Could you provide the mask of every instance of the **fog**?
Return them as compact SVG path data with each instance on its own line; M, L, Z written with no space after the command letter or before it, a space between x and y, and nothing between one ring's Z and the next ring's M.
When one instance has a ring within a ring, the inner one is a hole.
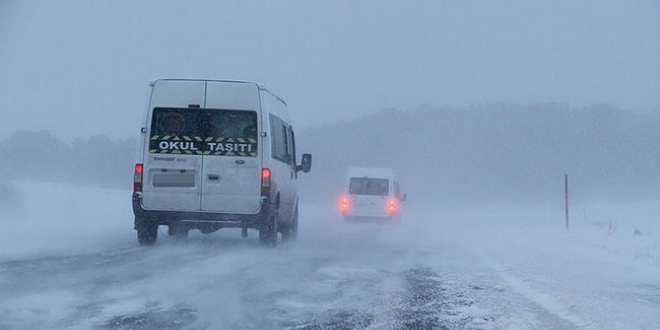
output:
M528 106L501 104L467 107L443 107L424 106L412 111L385 110L359 118L297 131L298 153L309 152L314 155L314 170L300 177L298 184L303 202L335 205L342 191L347 168L351 166L378 166L396 168L404 193L408 194L411 204L454 206L499 205L523 205L564 207L564 176L569 175L570 201L577 203L597 201L622 202L653 199L660 196L660 151L656 143L660 140L660 115L627 112L607 105L596 105L585 108L576 108L563 104L548 103ZM132 138L113 141L103 135L76 140L72 143L63 142L47 131L18 131L0 143L0 153L11 156L0 159L0 173L5 179L42 180L54 182L70 182L87 186L130 189L137 142Z
M411 112L426 103L435 107L480 105L500 102L526 105L556 102L579 108L605 103L625 111L660 112L660 5L654 0L642 0L631 3L615 1L555 1L547 2L509 1L504 4L481 1L423 1L405 4L398 1L324 1L320 2L214 1L139 1L84 2L78 1L8 1L0 2L0 97L3 105L0 138L7 138L16 130L47 130L67 143L103 134L113 141L135 137L147 98L148 82L157 78L197 78L238 79L263 82L288 101L294 123L303 128L354 119L389 108Z
M660 177L656 169L660 163L660 154L656 142L660 136L660 117L653 115L629 114L608 106L600 105L584 108L573 108L559 104L548 104L529 106L501 104L477 107L449 108L422 107L412 112L383 111L354 121L325 126L319 129L303 132L300 144L303 148L317 152L317 170L302 182L305 187L325 187L338 193L342 182L328 182L330 178L342 178L347 166L389 166L397 168L411 199L443 205L475 205L505 203L542 205L562 203L564 192L564 174L569 176L571 195L578 200L630 200L654 197L660 195Z
M288 329L355 328L402 329L437 328L464 329L653 329L657 326L660 250L660 4L656 1L420 1L314 1L28 1L0 0L0 226L0 329ZM238 230L226 228L208 235L194 230L184 243L168 236L162 225L156 246L139 247L133 227L131 192L138 134L146 109L150 81L157 78L199 78L260 81L287 101L296 137L297 154L313 153L312 172L299 174L300 232L297 242L261 249L255 230L244 240ZM394 167L408 200L401 204L401 225L345 224L337 208L348 166ZM565 226L565 175L569 178L570 229Z
M308 199L329 200L335 198L348 165L396 167L413 202L430 199L445 204L521 203L552 204L561 200L564 174L570 176L572 192L577 199L633 199L660 195L657 146L660 110L660 7L654 0L623 3L612 1L586 2L560 1L533 3L517 0L498 5L479 1L425 1L408 4L392 1L283 2L151 2L1 1L0 10L0 90L3 118L0 122L0 148L5 155L0 172L4 178L35 178L98 185L127 186L135 142L148 98L148 83L155 78L202 78L251 80L263 83L287 100L301 152L314 153L316 170L299 182Z
M658 320L657 290L660 254L658 246L660 204L657 199L646 202L582 204L567 233L563 227L563 210L534 206L474 206L464 209L450 209L432 204L403 205L403 223L393 226L371 224L351 225L342 222L335 205L302 204L299 239L293 244L281 244L275 249L262 249L253 230L245 240L237 229L223 229L208 236L193 230L185 244L167 236L162 228L157 246L139 248L131 225L132 213L128 204L130 189L91 188L69 183L26 182L21 180L0 186L0 201L12 197L12 204L0 204L0 264L0 324L5 329L367 329L576 329L657 329Z

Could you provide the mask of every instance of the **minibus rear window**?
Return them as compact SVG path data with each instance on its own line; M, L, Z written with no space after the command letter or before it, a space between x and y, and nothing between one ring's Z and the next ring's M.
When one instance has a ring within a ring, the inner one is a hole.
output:
M389 179L373 178L351 178L349 185L349 194L356 195L363 195L386 196L389 194Z
M190 154L228 156L247 156L256 157L258 136L257 131L257 112L251 111L188 108L154 108L151 123L149 149L150 153L169 154Z

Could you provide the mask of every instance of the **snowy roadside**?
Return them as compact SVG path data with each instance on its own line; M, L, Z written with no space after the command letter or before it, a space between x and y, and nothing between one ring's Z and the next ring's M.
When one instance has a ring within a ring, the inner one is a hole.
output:
M602 259L660 270L660 199L644 201L614 204L593 202L575 206L570 218L568 231L566 227L564 209L505 207L485 207L477 209L462 209L443 211L435 209L410 209L409 219L426 218L431 214L435 214L443 231L453 233L462 240L474 246L482 246L517 243L521 245L540 246L570 253L579 253Z
M655 329L660 322L658 303L660 299L660 225L657 219L660 214L660 203L652 202L624 205L606 205L594 204L584 207L594 217L584 217L571 222L570 231L566 232L563 212L556 212L546 209L492 208L477 210L448 212L438 216L442 231L479 256L486 265L495 270L508 286L551 313L581 328L592 329ZM635 236L635 229L644 234ZM623 219L612 223L608 219ZM420 212L420 217L428 211Z
M579 246L586 251L597 254L604 253L623 262L631 262L649 266L660 267L660 199L641 202L633 202L623 205L615 205L600 203L586 203L579 208L573 224L570 231L566 238L567 243Z
M135 247L134 233L132 227L133 218L130 202L130 190L125 190L85 187L71 184L22 181L20 182L2 182L4 192L0 197L5 202L0 204L0 261L92 253L126 247Z
M626 204L590 203L573 207L569 232L565 231L563 209L486 208L464 210L444 211L433 208L423 209L410 205L405 218L414 225L417 219L442 219L437 225L445 232L454 232L467 239L472 237L481 242L497 241L497 237L506 237L507 241L528 241L546 245L550 244L556 248L578 250L582 253L589 253L600 258L610 258L620 262L660 268L660 199ZM119 247L135 246L129 190L123 190L85 187L71 184L22 181L18 182L0 182L0 224L3 229L0 233L0 260L37 257L42 254L49 255L65 255L75 253L91 253ZM302 205L310 210L318 209L322 213L335 211L326 206Z

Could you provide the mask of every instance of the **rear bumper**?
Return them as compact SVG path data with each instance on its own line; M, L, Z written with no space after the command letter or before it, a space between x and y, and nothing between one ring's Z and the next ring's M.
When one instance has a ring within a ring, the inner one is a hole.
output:
M132 205L135 218L134 229L145 226L162 225L169 225L176 223L182 222L193 228L201 226L211 226L219 228L225 227L242 228L249 228L260 229L266 222L269 217L271 206L268 198L262 198L261 203L260 212L253 214L215 213L208 212L186 211L158 210L150 210L144 209L141 203L141 196L134 193L132 197Z
M401 220L401 215L399 212L388 214L381 214L377 215L371 214L358 214L347 212L342 212L342 215L345 221L358 222L391 222L389 221L397 222Z
M377 218L388 218L397 216L400 212L390 212L380 211L374 212L361 210L355 211L357 210L350 210L348 211L341 211L342 215L350 217L354 217Z

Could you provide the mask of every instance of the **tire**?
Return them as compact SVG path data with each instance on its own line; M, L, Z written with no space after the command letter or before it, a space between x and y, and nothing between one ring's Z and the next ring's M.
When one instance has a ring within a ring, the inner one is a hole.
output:
M153 245L157 241L158 229L158 225L152 225L150 226L142 226L137 229L137 237L139 244L144 246L149 245Z
M267 247L275 247L277 243L277 237L278 215L278 211L274 210L272 214L268 219L267 223L259 231L259 240L262 246Z
M298 206L296 205L292 221L290 225L288 225L286 229L282 231L282 240L285 241L292 241L296 240L298 231Z
M185 227L185 226L178 222L176 223L170 224L168 227L168 235L176 239L187 239L188 237L189 229Z

